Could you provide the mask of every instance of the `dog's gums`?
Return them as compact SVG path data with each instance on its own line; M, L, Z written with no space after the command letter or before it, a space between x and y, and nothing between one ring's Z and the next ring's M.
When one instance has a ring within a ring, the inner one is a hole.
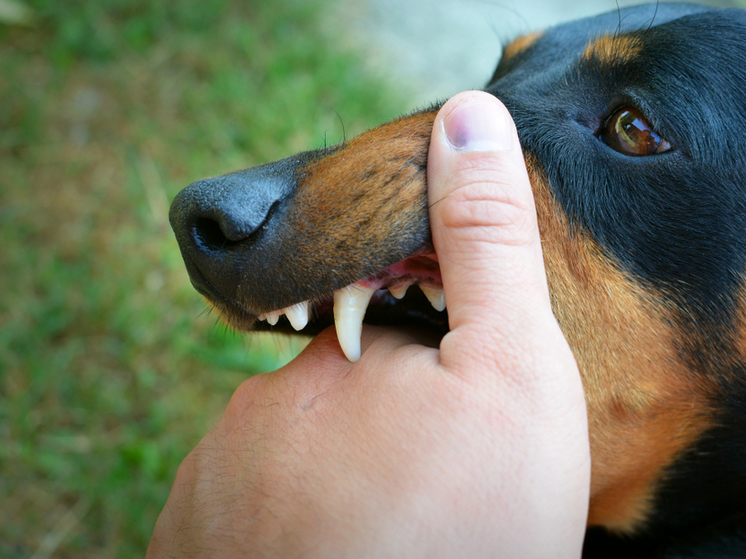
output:
M354 283L334 292L333 301L333 316L338 339L343 352L350 362L355 362L361 357L361 337L363 320L368 306L373 298L380 300L386 297L385 289L397 300L401 300L411 285L418 285L434 309L442 313L446 307L445 296L436 255L432 253L413 256L393 265L375 276ZM296 331L301 331L308 325L312 315L321 313L329 305L327 301L315 306L310 300L281 309L259 315L258 320L267 322L271 325L276 325L283 314Z

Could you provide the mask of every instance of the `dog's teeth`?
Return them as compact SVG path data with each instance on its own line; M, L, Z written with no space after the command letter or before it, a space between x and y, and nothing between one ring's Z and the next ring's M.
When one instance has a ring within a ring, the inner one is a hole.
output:
M402 285L400 286L391 286L388 288L391 295L397 299L402 299L405 295L408 289L409 285Z
M439 289L435 289L423 286L420 286L420 288L431 304L436 311L442 312L446 307L445 295L444 290Z
M280 316L282 315L284 311L280 310L281 311L272 311L266 314L266 318L267 322L271 325L276 325L278 321Z
M335 327L340 345L346 357L353 363L361 357L361 345L362 323L367 307L376 289L356 285L346 287L334 293L334 309Z
M305 301L286 308L284 312L288 320L295 330L298 331L302 330L308 323L309 319L309 315L310 301Z
M267 318L266 314L259 314L257 318L258 321L265 321Z

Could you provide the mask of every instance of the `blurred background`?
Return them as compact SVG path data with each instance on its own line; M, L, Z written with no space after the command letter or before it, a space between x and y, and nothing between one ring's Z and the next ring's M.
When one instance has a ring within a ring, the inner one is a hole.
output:
M498 0L69 0L0 0L0 558L142 557L180 461L216 421L235 388L250 375L274 369L298 352L303 342L234 333L218 323L190 285L166 218L171 198L193 180L251 166L349 137L396 115L485 82L493 70L502 43L522 33L575 17L616 9L615 0ZM721 0L719 6L745 6L746 0Z

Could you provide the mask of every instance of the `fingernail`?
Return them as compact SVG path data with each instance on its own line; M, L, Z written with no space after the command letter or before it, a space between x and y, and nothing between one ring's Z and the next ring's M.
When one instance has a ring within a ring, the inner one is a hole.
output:
M467 151L508 151L512 149L514 135L511 123L507 120L508 116L506 111L492 102L478 101L469 101L455 108L446 118L443 124L448 141L455 149Z

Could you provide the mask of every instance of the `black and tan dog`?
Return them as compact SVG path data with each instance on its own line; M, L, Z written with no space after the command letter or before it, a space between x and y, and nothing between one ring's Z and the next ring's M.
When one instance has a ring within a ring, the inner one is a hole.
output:
M746 557L746 12L664 4L626 9L526 36L508 45L487 90L505 102L516 122L534 188L553 307L583 373L589 414L593 464L586 557ZM431 257L425 175L429 136L438 106L379 127L337 147L301 154L261 167L195 183L178 195L170 215L193 284L231 325L241 329L303 329L311 335L336 322L341 345L351 360L359 356L359 323L413 325L444 334L448 326L437 263Z

